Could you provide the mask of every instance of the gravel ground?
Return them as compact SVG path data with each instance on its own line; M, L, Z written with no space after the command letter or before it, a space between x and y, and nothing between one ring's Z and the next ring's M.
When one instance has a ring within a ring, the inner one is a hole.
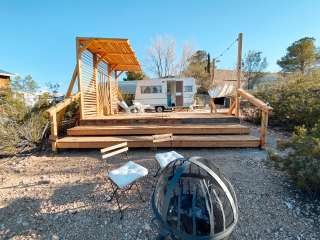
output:
M154 182L152 175L156 169L152 151L148 149L130 150L130 159L148 168L151 173L142 184L143 193L147 201L142 203L133 189L126 198L122 198L120 202L126 206L130 204L124 215L124 219L120 221L115 202L106 202L107 195L110 190L109 183L105 181L103 174L105 167L99 159L99 154L97 150L87 151L63 151L58 154L44 154L24 158L0 159L0 239L139 239L155 239L157 229L150 223L153 216L150 204L150 199ZM278 171L268 164L266 158L266 152L258 149L179 149L180 153L186 156L202 156L214 161L231 181L235 188L239 203L240 219L231 239L320 239L320 200L310 199L297 190L286 174ZM275 144L276 132L270 131L270 147ZM111 160L112 168L121 165L121 161L115 159Z

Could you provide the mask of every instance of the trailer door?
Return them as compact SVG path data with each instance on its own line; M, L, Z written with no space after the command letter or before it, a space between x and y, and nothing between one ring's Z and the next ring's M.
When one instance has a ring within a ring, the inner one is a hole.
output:
M176 105L179 106L183 106L183 81L176 81Z

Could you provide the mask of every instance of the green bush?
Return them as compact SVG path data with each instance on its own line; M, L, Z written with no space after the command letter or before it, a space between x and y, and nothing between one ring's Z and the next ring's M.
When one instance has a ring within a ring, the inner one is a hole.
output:
M293 74L277 81L260 86L253 94L257 97L270 104L273 108L273 110L269 117L269 124L275 126L279 126L287 130L293 130L295 126L299 126L303 125L308 129L312 128L320 117L320 71L315 71L306 75L298 74ZM259 120L259 114L255 111L246 111L245 116L250 120L255 121Z
M15 154L31 150L39 147L43 139L46 127L48 127L48 117L45 111L50 107L47 95L41 96L38 102L32 107L27 106L21 96L9 92L1 96L0 103L0 140L1 138L0 146L0 154Z
M271 157L271 159L275 160L278 166L283 170L288 172L289 174L295 181L299 187L310 192L320 193L320 119L311 130L307 130L304 126L300 127L296 127L293 135L288 142L283 143L280 148L288 153L281 157Z

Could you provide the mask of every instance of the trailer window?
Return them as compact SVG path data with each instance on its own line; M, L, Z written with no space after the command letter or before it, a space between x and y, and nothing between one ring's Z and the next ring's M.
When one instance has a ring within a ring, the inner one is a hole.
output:
M184 92L193 92L193 87L191 86L184 86Z
M162 93L162 86L158 85L160 86L141 86L141 93L144 94L151 94L158 93Z

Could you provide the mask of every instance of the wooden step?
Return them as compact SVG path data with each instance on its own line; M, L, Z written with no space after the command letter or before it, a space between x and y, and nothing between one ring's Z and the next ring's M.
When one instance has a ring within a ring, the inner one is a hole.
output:
M133 125L111 126L78 126L67 130L68 136L96 136L129 135L147 135L158 134L171 133L175 134L184 135L213 134L249 134L250 130L248 127L239 124L229 125L222 125L200 124L191 124L169 125L153 125L148 124L144 125Z
M233 117L229 117L225 118L221 117L222 118L168 118L160 118L140 119L136 118L128 119L85 119L80 121L80 125L85 125L90 126L94 125L98 126L113 125L126 125L149 124L161 124L165 125L174 124L239 124L240 122L239 118Z
M102 118L83 119L79 122L81 126L85 125L89 126L122 125L152 124L156 125L160 124L164 125L179 124L239 124L240 122L239 118L230 115L224 114L197 113L192 113L184 112L180 113L174 112L166 112L162 113L149 113L127 114L119 114L108 116L100 117Z
M200 135L202 136L194 135L177 135L179 136L174 136L173 147L208 147L212 148L229 147L257 147L260 145L259 138L253 136L247 135L206 135L208 136ZM131 148L153 147L152 136L148 136L121 136L116 137L104 136L70 136L62 138L57 140L57 148L103 148L126 141L128 142L128 146ZM161 143L160 147L170 147L170 143Z

